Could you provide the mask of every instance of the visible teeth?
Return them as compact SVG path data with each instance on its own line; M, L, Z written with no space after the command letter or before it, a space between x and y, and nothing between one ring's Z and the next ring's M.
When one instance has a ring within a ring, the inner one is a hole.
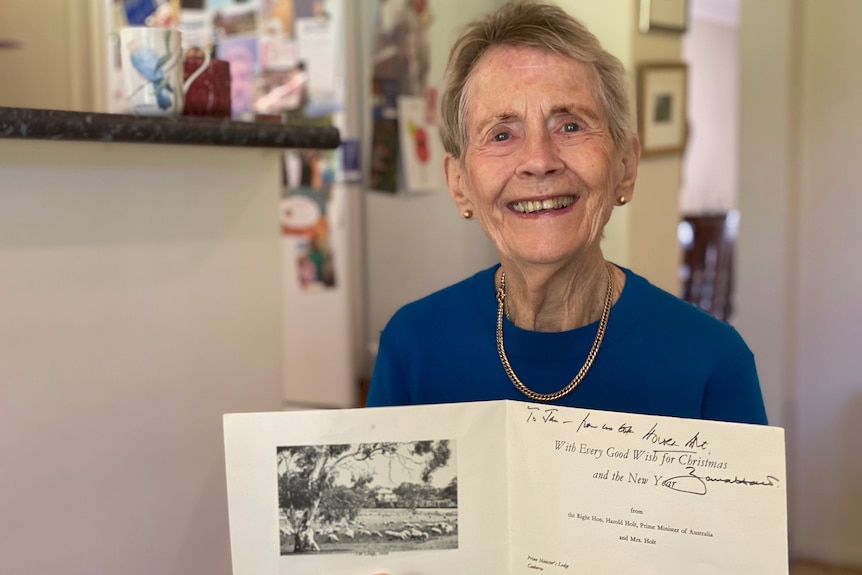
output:
M573 197L567 196L565 197L557 197L552 199L523 201L512 204L514 210L521 213L533 213L541 211L561 209L571 205L574 201Z

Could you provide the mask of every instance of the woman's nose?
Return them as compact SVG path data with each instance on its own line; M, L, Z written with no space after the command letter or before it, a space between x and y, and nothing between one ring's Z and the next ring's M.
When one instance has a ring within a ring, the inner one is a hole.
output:
M518 173L525 176L541 177L554 174L562 170L563 164L558 147L546 131L535 131L526 136L522 149L518 169Z

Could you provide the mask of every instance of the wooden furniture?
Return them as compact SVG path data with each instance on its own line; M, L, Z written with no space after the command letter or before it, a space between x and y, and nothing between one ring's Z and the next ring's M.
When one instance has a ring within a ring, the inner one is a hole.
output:
M712 215L685 216L682 222L683 230L680 235L683 246L682 283L683 298L724 321L729 321L733 311L733 255L735 239L736 219L735 214L716 214Z

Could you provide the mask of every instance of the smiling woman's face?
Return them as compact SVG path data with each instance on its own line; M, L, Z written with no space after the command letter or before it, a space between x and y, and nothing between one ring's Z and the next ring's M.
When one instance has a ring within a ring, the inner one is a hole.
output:
M615 150L604 111L595 94L595 76L590 66L536 48L497 46L488 51L477 64L468 81L466 92L468 142L462 162L451 156L446 159L446 173L450 191L460 210L471 209L499 251L501 261L524 264L563 264L596 251L616 198L623 195L630 199L637 167L637 153L621 154Z

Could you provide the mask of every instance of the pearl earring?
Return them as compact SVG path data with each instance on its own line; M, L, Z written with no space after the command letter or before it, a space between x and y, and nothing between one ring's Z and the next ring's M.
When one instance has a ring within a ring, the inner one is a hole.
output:
M469 209L465 209L462 213L462 217L467 220L472 219L473 215L473 211Z

